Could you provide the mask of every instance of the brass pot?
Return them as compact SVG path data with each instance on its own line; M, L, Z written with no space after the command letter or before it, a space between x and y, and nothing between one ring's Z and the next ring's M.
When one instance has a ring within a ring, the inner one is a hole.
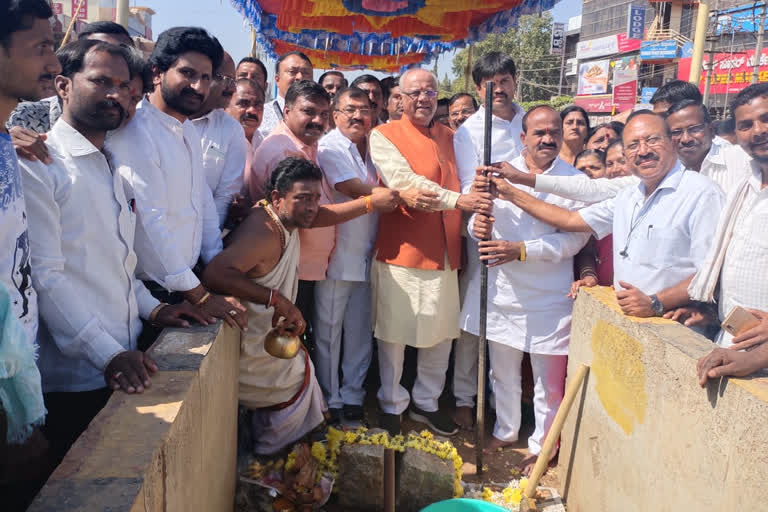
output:
M282 359L292 359L297 355L300 349L301 342L298 336L294 334L294 328L290 326L289 327L278 325L267 333L264 344L266 352L274 357Z

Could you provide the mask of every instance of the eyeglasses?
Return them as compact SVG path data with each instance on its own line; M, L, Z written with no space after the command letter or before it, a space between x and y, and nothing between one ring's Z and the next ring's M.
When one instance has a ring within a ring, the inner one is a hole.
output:
M354 107L350 106L343 109L337 109L335 110L342 113L348 117L352 117L357 111L363 116L367 116L371 114L371 109L367 107Z
M438 93L437 91L430 89L425 90L421 90L408 92L402 91L402 93L410 98L414 101L418 100L423 93L429 99L433 99L437 97Z
M666 138L662 136L656 135L641 139L637 140L625 145L625 150L629 153L633 153L637 152L640 148L641 144L644 143L649 147L660 147L663 143Z
M450 113L450 118L455 119L455 118L459 118L461 116L469 116L475 113L474 109L467 108L459 111L455 111Z
M236 81L233 77L215 73L213 76L214 80L218 81L223 82L223 85L227 88L236 86L235 85Z
M704 132L706 128L706 124L702 123L697 125L690 126L686 128L676 129L671 131L671 136L674 138L678 138L682 136L686 132L691 136L696 136L700 135Z

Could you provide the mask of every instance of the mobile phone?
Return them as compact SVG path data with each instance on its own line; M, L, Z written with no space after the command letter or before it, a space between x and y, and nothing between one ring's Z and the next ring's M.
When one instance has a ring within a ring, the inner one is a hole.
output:
M759 324L760 320L754 315L742 307L740 306L735 306L730 312L722 323L721 326L724 330L734 336L737 336L741 333Z

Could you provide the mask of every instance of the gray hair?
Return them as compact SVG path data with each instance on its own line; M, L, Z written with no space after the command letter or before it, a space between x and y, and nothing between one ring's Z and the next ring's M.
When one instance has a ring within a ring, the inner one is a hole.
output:
M399 78L399 82L401 86L405 83L408 78L409 74L413 72L419 71L428 73L431 77L434 83L436 88L438 87L439 83L437 76L431 71L423 68L413 67L405 71Z

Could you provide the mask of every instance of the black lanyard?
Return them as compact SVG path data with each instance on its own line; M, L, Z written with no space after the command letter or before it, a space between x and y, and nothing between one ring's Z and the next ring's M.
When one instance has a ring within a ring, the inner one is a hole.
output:
M280 121L284 119L284 115L281 109L280 108L278 100L276 99L273 103L273 107Z

